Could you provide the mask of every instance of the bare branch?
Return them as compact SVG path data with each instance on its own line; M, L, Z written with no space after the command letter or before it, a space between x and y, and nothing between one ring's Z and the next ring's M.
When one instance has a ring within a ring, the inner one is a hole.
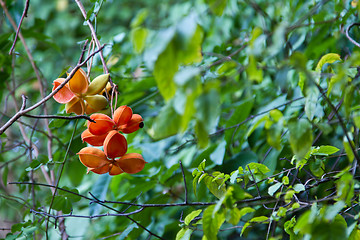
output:
M24 10L22 15L18 26L16 32L15 38L13 42L12 46L9 52L9 56L10 55L12 54L15 47L18 36L20 31L21 25L23 21L24 17L27 17L27 14L29 6L30 0L26 0Z
M346 28L345 33L346 36L349 40L350 41L355 45L360 48L360 43L359 43L352 38L349 34L350 29L355 26L360 26L360 23L353 23L351 24Z

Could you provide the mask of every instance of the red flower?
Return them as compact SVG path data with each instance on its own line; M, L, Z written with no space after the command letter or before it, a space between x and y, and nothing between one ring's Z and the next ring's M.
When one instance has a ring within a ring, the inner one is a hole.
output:
M95 173L100 174L108 173L111 175L116 175L120 174L124 172L131 174L137 173L141 171L144 167L146 162L141 155L137 153L133 153L125 154L127 150L127 142L124 136L117 131L112 129L107 135L104 141L104 153L102 150L92 147L86 147L81 150L78 153L81 162L88 168L88 172L91 171Z

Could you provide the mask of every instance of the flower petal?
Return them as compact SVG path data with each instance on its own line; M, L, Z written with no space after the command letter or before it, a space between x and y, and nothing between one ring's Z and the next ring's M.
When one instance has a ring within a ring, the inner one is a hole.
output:
M87 170L88 174L90 170L91 171L97 174L104 174L110 171L110 165L112 164L108 163L110 164L107 164L101 167L97 168L88 168Z
M108 116L104 114L98 113L90 115L92 116L89 117L96 122L95 123L88 121L88 128L90 132L91 133L95 135L102 135L112 130L115 124L112 119Z
M69 88L67 84L64 86L53 96L54 100L58 102L58 103L62 103L62 104L70 102L75 96L75 95ZM53 91L60 85L65 81L65 78L59 78L55 80L54 80L53 84L54 86L52 90Z
M120 129L123 133L129 134L127 133L132 133L136 131L144 126L142 117L138 114L133 114L131 119L127 124L120 126L119 130Z
M70 79L69 84L70 89L72 92L80 95L86 93L88 89L89 84L87 76L84 70L80 68L75 72L75 73L73 77Z
M87 128L81 135L82 140L86 142L91 145L96 146L102 146L105 139L107 135L107 133L106 133L102 135L95 135L91 134L89 130Z
M123 106L121 106L116 109L113 115L114 122L115 122L117 126L123 125L129 122L132 116L132 109L129 107L125 105Z
M92 147L85 147L78 152L79 158L83 165L89 168L93 168L97 169L109 164L109 161L106 156L104 152L99 149Z
M111 130L113 131L110 131L105 139L104 144L104 151L107 157L112 159L114 158L123 156L126 153L127 149L127 142L125 137L117 131L115 130Z
M116 165L118 164L111 164L112 166L109 172L109 175L118 175L124 172L119 166Z
M96 111L104 109L108 104L108 102L107 100L104 96L100 95L94 95L90 96L85 96L84 98L85 100L88 104L90 108L95 110Z
M130 154L126 154L119 159L116 160L117 163L120 168L125 172L130 174L134 174L140 172L144 167L146 163L141 154L135 153L128 153Z
M103 74L97 77L92 81L91 82L86 93L86 95L93 95L98 94L104 89L108 82L109 76L109 74Z
M66 104L65 108L67 113L74 113L78 115L80 115L84 114L85 109L85 105L83 100L77 97L74 97L70 102L66 103Z

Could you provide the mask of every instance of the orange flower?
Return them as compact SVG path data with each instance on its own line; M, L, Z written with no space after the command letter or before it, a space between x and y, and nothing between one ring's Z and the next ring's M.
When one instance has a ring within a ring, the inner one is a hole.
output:
M124 133L130 133L134 132L143 127L143 121L142 117L138 114L133 114L131 108L124 105L116 109L113 115L113 119L106 115L105 114L97 113L91 115L90 118L96 122L91 122L89 121L87 125L89 127L82 134L82 140L94 146L101 146L105 139L105 138L110 131L115 130L120 131Z
M100 174L109 173L109 175L116 175L120 174L124 172L131 174L137 173L141 171L144 167L146 162L141 155L137 153L133 153L125 154L127 150L127 143L125 137L116 130L111 130L107 135L104 141L104 153L102 150L92 147L86 147L80 150L80 152L78 153L81 163L88 168L88 172L91 171L95 173Z
M109 74L104 74L97 77L89 84L89 80L84 70L83 71L80 67L66 85L56 93L53 97L57 102L61 103L66 104L66 112L69 113L74 112L75 114L80 115L85 113L90 114L98 111L106 107L108 103L106 98L99 94L105 87L108 81ZM61 84L65 81L65 78L59 78L53 81L53 91Z

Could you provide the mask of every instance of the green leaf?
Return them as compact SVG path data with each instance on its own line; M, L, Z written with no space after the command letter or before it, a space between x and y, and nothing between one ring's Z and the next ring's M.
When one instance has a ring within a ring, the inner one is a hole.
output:
M64 68L63 69L59 75L58 78L59 78L66 74L66 73L70 68L72 66L68 66Z
M139 11L133 19L132 18L131 24L131 28L135 28L140 26L145 20L149 14L149 13L148 9L144 8L140 9Z
M237 208L232 208L234 209L230 209L230 214L229 214L230 216L228 220L227 221L231 224L235 226L239 223L241 216L241 211Z
M67 214L71 212L72 208L72 205L70 201L63 196L57 195L59 196L55 196L54 199L53 203L52 208L59 211L63 211L63 213Z
M223 163L224 158L225 154L226 147L226 143L225 141L221 141L217 146L214 152L210 154L210 159L217 165L222 165Z
M222 180L220 179L218 179L214 181L214 177L212 177L208 175L207 174L204 178L204 181L206 185L212 194L213 194L219 199L226 193L226 189L225 185L220 185L222 184Z
M284 184L282 183L278 182L274 184L275 185L270 186L268 190L268 194L271 196L273 196L276 191Z
M7 185L8 174L9 170L8 166L6 165L3 170L2 177L2 181L5 186Z
M197 210L193 211L185 217L184 222L187 225L189 225L192 220L199 215L200 215L200 214L202 211L202 209Z
M354 181L353 177L350 173L346 173L342 175L340 179L336 181L337 196L336 200L340 201L344 201L349 207L351 204L351 199L353 198L354 194Z
M208 240L217 240L217 235L218 231L225 220L225 214L221 211L214 213L213 214L215 206L213 205L205 209L204 213L203 214L203 228L204 234Z
M290 133L290 137L289 139L291 147L298 160L300 160L305 157L305 156L311 148L313 139L312 130L311 124L306 120L304 119L293 119L288 121L288 128Z
M315 71L320 72L321 72L323 65L324 65L328 63L334 63L336 61L341 61L341 58L339 54L333 53L328 53L330 54L325 54L327 55L322 56L317 65Z
M171 101L170 101L162 108L160 112L156 118L152 127L149 131L149 133L154 139L159 140L177 134L179 130L181 120L181 116L176 112Z
M227 0L206 0L206 1L209 6L211 11L215 14L219 16L221 16L222 15L227 3Z
M332 221L336 216L346 205L344 201L338 201L333 205L329 206L326 210L325 215L325 219Z
M130 35L131 35L131 39L135 53L139 54L140 53L144 50L146 39L148 35L148 30L145 28L139 27L135 27L137 28L132 29Z
M121 234L117 239L118 240L122 240L127 238L129 234L134 228L138 228L137 224L135 223L133 223L129 225Z
M284 185L288 185L289 184L289 180L288 176L283 176L282 181L282 182Z
M317 102L319 97L320 93L317 87L315 86L311 86L306 88L305 109L305 112L309 120L312 121L316 113Z
M252 212L256 212L254 211L256 210L250 207L245 207L241 209L239 215L240 215L240 219L241 218L247 214Z
M322 145L324 146L320 146L315 153L312 154L315 155L325 155L327 156L335 153L339 151L339 149L333 146L327 145Z
M157 61L155 63L154 69L153 73L158 87L161 94L165 100L168 100L174 96L176 90L176 86L173 79L179 67L179 63L177 57L177 48L172 40L166 48L158 57Z
M193 231L192 229L188 228L183 228L177 233L176 238L176 240L190 240L191 235Z
M295 184L293 188L296 193L298 193L302 191L305 191L305 186L302 184Z
M159 176L161 178L159 179L160 183L165 183L174 173L174 172L180 168L180 165L179 164L175 164L173 165L168 169L167 169L165 173L164 173Z
M257 82L257 83L261 83L263 79L263 73L262 69L258 68L257 69L257 64L256 59L254 55L250 55L249 58L249 63L246 70L247 75L249 80Z
M351 146L354 146L354 143L351 139L350 143L347 138L344 135L343 144L344 148L350 163L352 163L354 159L354 157L355 157Z

